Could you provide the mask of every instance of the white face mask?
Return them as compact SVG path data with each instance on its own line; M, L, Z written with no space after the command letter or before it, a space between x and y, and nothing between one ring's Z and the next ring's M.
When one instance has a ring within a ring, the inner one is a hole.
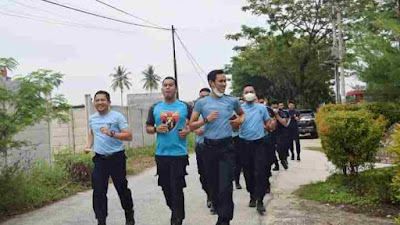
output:
M214 94L218 97L222 97L224 93L219 92L215 87L213 90Z
M244 99L248 102L251 102L255 100L256 95L253 93L248 93L244 95Z

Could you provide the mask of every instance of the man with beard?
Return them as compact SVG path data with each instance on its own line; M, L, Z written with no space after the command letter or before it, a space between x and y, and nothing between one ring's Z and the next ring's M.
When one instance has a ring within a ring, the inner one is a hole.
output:
M241 147L241 151L243 155L241 159L244 167L244 174L247 190L250 194L250 198L249 207L257 207L257 211L263 214L266 210L263 203L264 198L269 189L270 184L269 183L270 171L268 168L269 161L267 160L267 155L269 151L269 143L267 143L265 129L270 127L270 118L267 109L264 105L257 103L254 87L250 85L244 86L243 96L245 103L241 105L246 115L246 119L240 128L240 135L239 133Z
M206 176L209 181L211 198L212 198L212 210L217 212L218 218L217 225L229 225L233 217L234 204L232 199L233 185L233 168L234 164L233 160L232 132L232 128L239 128L244 119L244 114L239 104L238 99L225 95L224 94L226 86L226 76L222 70L213 70L208 75L208 81L212 91L210 95L196 102L190 122L190 126L191 130L195 130L205 125L205 135L206 155ZM238 115L233 117L234 112ZM199 120L200 114L203 119Z
M171 77L166 77L162 83L162 92L165 99L155 104L150 108L146 124L146 131L150 134L157 133L157 147L155 155L158 178L158 185L162 188L166 202L171 211L171 225L181 225L185 217L184 200L184 196L183 189L186 185L185 176L187 175L185 166L189 165L187 151L187 142L186 137L189 133L188 120L191 114L191 108L185 103L176 99L177 84L175 79Z
M92 147L95 153L93 158L94 168L92 173L93 205L94 212L99 225L106 225L106 218L108 214L107 209L107 194L109 178L111 176L122 206L125 212L126 221L126 225L135 225L132 196L128 186L128 182L126 178L126 159L123 141L132 141L132 134L124 116L120 113L110 109L111 102L109 93L105 91L98 91L94 97L94 104L97 112L89 117L89 126L90 130L88 142L85 148L86 153L90 152Z

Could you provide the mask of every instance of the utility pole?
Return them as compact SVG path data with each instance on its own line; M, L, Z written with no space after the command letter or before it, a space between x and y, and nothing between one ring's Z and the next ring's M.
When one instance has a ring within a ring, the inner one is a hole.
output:
M176 98L179 99L179 88L178 84L177 69L176 59L175 44L175 30L173 25L170 27L172 27L171 32L172 30L172 38L173 50L173 54L174 70L174 77L176 81L177 87L176 86L177 91L176 94Z
M339 68L341 83L340 81L341 91L341 97L342 103L346 103L346 99L345 80L345 75L343 62L344 48L343 34L342 19L342 14L341 9L342 8L338 7L337 14L338 29L339 53L339 59L340 63Z
M337 41L336 25L335 10L335 6L336 5L332 4L332 36L333 38L332 51L331 51L334 58L334 69L335 89L335 96L336 104L338 104L341 102L340 91L340 83L338 73L338 69L337 60L338 56Z

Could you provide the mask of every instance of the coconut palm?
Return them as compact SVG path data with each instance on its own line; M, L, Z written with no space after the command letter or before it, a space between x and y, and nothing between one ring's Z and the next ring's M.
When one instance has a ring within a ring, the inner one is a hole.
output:
M132 85L132 84L129 80L131 79L127 76L131 74L131 72L127 72L127 69L122 66L117 66L119 67L115 68L114 67L115 73L109 75L113 78L111 88L112 86L113 91L115 91L118 89L120 89L121 93L121 106L123 106L123 93L125 88L129 90Z
M146 83L144 83L143 88L147 90L150 90L150 93L152 93L152 90L157 90L159 86L158 82L161 80L161 77L154 73L155 71L153 66L151 65L149 65L146 70L145 69L142 73L144 76L145 77L141 80Z
M0 58L0 72L3 76L7 76L7 70L13 71L19 64L14 58Z

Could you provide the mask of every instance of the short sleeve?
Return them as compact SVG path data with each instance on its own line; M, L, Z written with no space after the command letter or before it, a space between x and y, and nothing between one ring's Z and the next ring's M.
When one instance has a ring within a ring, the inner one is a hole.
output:
M119 114L117 118L117 121L119 129L122 130L129 128L129 126L126 119L125 118L122 114Z
M193 111L197 112L201 114L201 111L203 106L203 102L204 100L202 99L200 100L198 100L195 104Z
M233 108L236 113L239 114L241 106L240 108L240 105L239 100L235 98L233 98Z
M148 116L146 121L146 125L153 126L155 125L154 110L155 105L154 105L150 107L148 112Z
M269 113L266 107L261 107L262 109L263 116L263 120L264 122L269 120L270 118Z

